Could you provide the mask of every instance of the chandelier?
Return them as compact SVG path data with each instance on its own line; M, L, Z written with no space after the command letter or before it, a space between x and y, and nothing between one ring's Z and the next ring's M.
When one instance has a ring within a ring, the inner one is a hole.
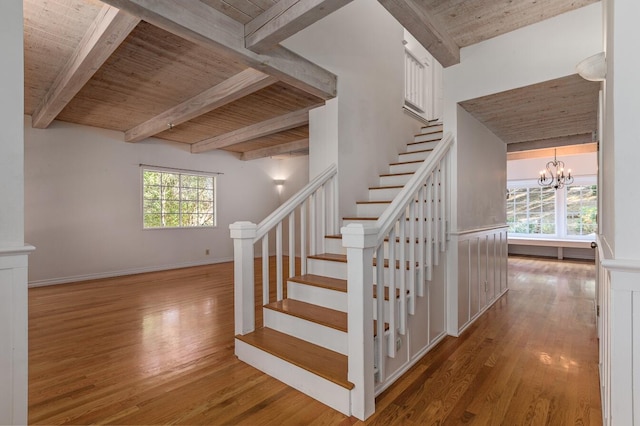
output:
M541 170L538 182L539 185L545 187L552 187L556 189L562 188L566 184L571 184L574 180L571 174L571 169L568 169L566 176L564 171L565 165L563 161L557 160L556 151L554 148L554 160L547 163L545 170Z

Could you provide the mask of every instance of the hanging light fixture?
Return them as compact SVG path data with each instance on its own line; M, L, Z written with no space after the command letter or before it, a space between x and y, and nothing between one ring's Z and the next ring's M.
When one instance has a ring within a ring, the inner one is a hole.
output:
M556 190L565 186L565 184L571 184L574 180L571 174L571 169L568 169L566 175L564 170L565 166L564 162L557 159L556 151L554 148L554 160L547 163L545 169L540 171L540 175L538 181L538 185L545 187L554 187Z

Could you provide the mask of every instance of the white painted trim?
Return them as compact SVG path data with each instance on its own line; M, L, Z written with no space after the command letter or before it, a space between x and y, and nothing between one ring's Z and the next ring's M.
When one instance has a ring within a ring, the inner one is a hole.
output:
M503 229L508 229L508 227L506 224L491 226L467 230L453 232L449 232L451 236L457 236L462 241L468 239L459 237L467 237L472 235L472 234L488 232Z
M592 240L588 240L554 239L534 238L510 237L508 239L509 244L517 245L538 246L556 247L575 248L591 248L590 244L594 241Z
M347 333L339 330L310 321L306 319L294 316L275 310L264 307L263 310L264 326L280 332L339 353L343 355L348 355L348 344Z
M34 251L36 247L29 245L25 245L21 246L0 246L0 256L12 256L27 255Z
M429 126L430 125L430 121L425 118L421 116L406 105L403 105L403 112L407 115L425 125L425 126Z
M145 267L133 268L115 271L72 276L40 280L29 281L28 287L37 287L70 283L91 280L108 278L145 273L200 266L222 263L233 262L233 257L222 258L211 261L191 262L187 262L176 264Z
M239 359L284 383L304 393L347 416L351 416L351 399L350 390L327 380L295 365L289 363L277 357L235 338L235 354Z

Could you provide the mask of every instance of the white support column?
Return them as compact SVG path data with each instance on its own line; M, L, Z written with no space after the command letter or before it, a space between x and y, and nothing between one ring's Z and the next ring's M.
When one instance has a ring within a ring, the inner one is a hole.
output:
M254 294L255 290L254 259L254 239L256 236L257 225L250 222L235 222L229 226L230 230L230 235L234 242L234 306L235 334L243 335L253 331L255 328L255 298Z
M374 383L373 304L372 299L373 277L373 257L375 248L377 244L377 229L372 227L357 223L353 223L341 229L343 240L343 246L347 248L348 313L348 380L356 386L351 392L351 414L361 420L365 419L375 412Z
M0 39L0 49L4 60L0 85L0 176L0 262L0 424L15 425L27 424L28 392L28 323L27 274L28 254L34 247L24 245L24 95L23 2L18 0L2 0L0 4L0 25L2 32Z
M28 254L34 247L26 246L17 248L6 248L0 247L0 424L26 424L27 420L28 346L27 336L28 324L27 308L28 303L27 286L27 274Z

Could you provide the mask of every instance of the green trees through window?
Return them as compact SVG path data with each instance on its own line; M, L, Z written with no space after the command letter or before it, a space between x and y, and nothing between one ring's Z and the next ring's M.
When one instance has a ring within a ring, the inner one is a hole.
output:
M552 238L579 237L591 235L597 233L597 186L593 184L575 184L559 189L541 187L534 183L521 182L523 184L513 184L509 186L506 204L507 218L510 233L524 235L535 235Z
M177 172L171 172L148 169L143 169L143 228L215 227L215 179L213 175L188 174Z

